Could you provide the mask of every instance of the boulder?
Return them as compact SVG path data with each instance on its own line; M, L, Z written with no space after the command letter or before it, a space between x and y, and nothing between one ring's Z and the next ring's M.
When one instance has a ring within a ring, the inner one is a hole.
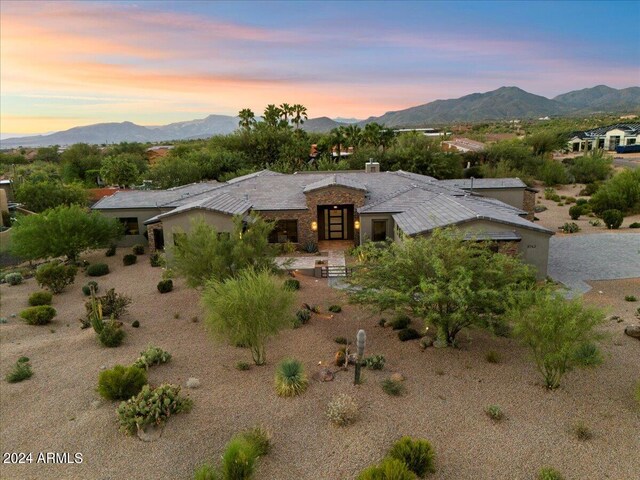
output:
M156 425L154 424L145 426L144 428L137 430L137 435L139 439L145 442L152 442L157 440L161 437L163 430L163 426Z
M420 347L423 351L424 350L429 347L433 346L434 342L434 338L430 336L424 336L420 341Z
M640 339L640 325L629 325L624 329L625 334L631 337L635 338Z
M390 381L391 380L394 382L401 382L405 380L405 378L402 374L395 372L397 373L393 373L390 377Z

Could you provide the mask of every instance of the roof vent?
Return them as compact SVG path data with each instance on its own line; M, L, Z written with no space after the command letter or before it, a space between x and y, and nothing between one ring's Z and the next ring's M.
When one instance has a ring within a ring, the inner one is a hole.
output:
M365 165L365 172L368 173L379 173L380 171L380 164L377 162L373 162L373 158L370 158L368 162Z

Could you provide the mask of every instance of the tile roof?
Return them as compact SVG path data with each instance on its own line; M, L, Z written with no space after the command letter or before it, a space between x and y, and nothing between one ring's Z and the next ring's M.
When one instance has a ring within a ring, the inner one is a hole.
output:
M168 212L158 215L156 219L160 219L187 211L198 209L212 211L230 215L245 213L251 208L252 204L248 200L238 198L223 192L213 197L205 197L182 205Z
M309 184L304 187L303 192L306 193L324 188L338 186L367 192L367 187L361 183L344 174L333 174L325 177L315 182Z
M173 202L204 193L208 193L224 184L214 181L186 185L165 190L136 190L118 191L112 195L104 197L91 207L97 209L120 209L155 208L167 205L168 207Z
M517 178L473 178L473 189L479 189L522 188L526 188L526 184L521 179ZM472 181L471 179L451 179L449 180L441 180L440 183L448 186L452 186L463 189L470 189Z

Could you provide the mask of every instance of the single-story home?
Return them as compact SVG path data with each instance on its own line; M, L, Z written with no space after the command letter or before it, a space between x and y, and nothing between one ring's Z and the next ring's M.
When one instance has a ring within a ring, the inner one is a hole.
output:
M589 151L595 149L602 149L610 151L615 151L617 146L627 146L640 144L640 123L621 123L617 124L585 131L572 132L568 144L569 151L576 152Z
M148 240L151 250L164 248L165 242L173 242L175 233L189 230L193 217L200 216L221 232L233 230L233 216L254 212L276 223L269 241L276 243L291 242L300 246L336 241L349 241L356 245L365 241L399 240L404 235L427 235L436 228L456 225L469 233L469 238L495 241L501 251L518 252L524 261L537 267L539 278L546 277L549 239L553 232L527 219L532 212L534 195L520 179L485 179L461 180L440 181L432 177L402 171L380 172L378 163L366 163L366 171L330 172L304 172L285 174L265 170L236 178L224 183L204 182L166 190L121 191L100 200L92 208L121 221L127 230L122 245L131 245Z

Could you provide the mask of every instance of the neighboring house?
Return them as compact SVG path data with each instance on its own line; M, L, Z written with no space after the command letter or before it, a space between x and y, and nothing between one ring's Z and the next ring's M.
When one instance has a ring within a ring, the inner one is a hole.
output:
M455 225L467 231L469 239L496 241L500 250L520 253L524 261L536 266L540 278L546 276L549 239L553 232L526 219L525 202L526 185L518 179L474 179L473 191L466 187L465 180L439 181L431 177L402 171L380 173L378 163L368 163L366 172L305 172L288 175L265 170L221 183L199 183L169 190L119 192L98 202L93 208L111 217L119 218L129 228L123 244L129 245L140 242L146 230L151 250L163 248L165 242L174 242L176 233L189 230L192 219L199 216L221 232L233 230L233 216L255 212L276 223L269 240L274 243L292 242L301 246L311 243L351 240L355 245L367 241L400 240L403 235L427 235L436 228ZM482 196L485 191L505 196L505 201ZM455 187L455 182L460 182L461 188Z
M574 152L578 152L589 151L595 149L602 149L611 151L615 151L617 146L627 146L640 144L640 123L621 123L613 125L585 131L573 132L570 136L568 143L568 150Z
M453 151L462 153L473 152L482 152L485 148L485 144L477 141L462 137L458 137L451 140L442 142L442 147L444 151Z

